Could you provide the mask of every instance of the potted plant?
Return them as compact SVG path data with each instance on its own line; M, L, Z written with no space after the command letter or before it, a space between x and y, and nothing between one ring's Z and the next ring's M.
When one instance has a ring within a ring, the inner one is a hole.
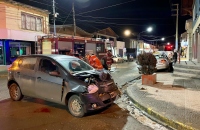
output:
M143 53L138 55L137 60L139 72L140 73L142 74L142 84L145 85L151 85L156 83L156 65L157 61L155 57L152 53L144 53L146 52Z

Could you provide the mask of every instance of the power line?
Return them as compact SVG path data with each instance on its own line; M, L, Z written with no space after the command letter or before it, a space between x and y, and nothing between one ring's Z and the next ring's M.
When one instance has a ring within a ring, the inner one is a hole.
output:
M47 4L33 0L28 0L30 1L44 5L49 6L53 6L51 5Z
M70 14L72 10L71 10L67 17L63 23L63 25L64 25ZM58 32L60 32L61 28L60 28Z
M149 18L143 19L129 18L115 18L101 17L97 17L89 16L85 16L77 14L77 16L83 17L87 17L97 19L106 19L117 20L115 19L122 20L143 20L156 19L168 19L166 18Z
M129 3L134 1L136 0L132 0L122 3L117 4L105 7L93 10L80 13L77 15L81 14L90 13L91 12L98 11L104 9L110 8L113 7L124 4Z
M97 23L100 24L98 23L105 24L109 24L122 25L132 25L143 26L145 25L133 24L122 24L112 23L102 22L98 22L86 20L81 20L77 19L77 20L87 22Z

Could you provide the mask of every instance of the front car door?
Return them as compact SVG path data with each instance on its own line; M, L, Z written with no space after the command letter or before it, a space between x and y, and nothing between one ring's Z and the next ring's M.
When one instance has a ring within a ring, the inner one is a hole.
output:
M56 102L59 103L61 102L61 96L62 90L63 78L62 78L59 76L53 76L49 74L50 72L55 71L59 72L59 74L61 70L59 66L53 62L53 60L45 58L41 58L40 60L39 58L39 65L37 69L36 74L35 90L37 97L40 98L50 101Z

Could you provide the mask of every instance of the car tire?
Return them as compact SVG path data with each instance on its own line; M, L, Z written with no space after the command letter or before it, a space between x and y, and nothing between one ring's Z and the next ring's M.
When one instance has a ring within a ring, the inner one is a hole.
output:
M22 95L20 87L15 83L12 83L9 87L9 92L10 96L13 101L20 101L23 97L23 95Z
M79 96L76 95L72 95L69 99L68 104L68 108L71 114L76 117L83 117L85 114L84 109L84 105Z

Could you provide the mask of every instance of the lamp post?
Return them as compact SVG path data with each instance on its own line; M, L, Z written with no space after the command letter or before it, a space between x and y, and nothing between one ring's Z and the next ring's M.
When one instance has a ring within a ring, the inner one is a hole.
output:
M138 46L139 42L141 33L148 32L150 32L154 29L152 27L148 27L146 30L141 32L137 35L137 39L138 43L136 47L137 47L137 50L136 55L137 55L139 47L138 49ZM135 35L129 30L125 30L124 33L126 36ZM143 44L143 53L144 51L144 42Z
M150 32L154 29L152 27L148 27L147 30L143 31L139 33L137 39L138 37L137 41L138 39L138 43L139 45L140 35L145 32ZM142 53L144 53L144 42L142 48ZM138 53L138 49L139 49L137 46L137 51Z

